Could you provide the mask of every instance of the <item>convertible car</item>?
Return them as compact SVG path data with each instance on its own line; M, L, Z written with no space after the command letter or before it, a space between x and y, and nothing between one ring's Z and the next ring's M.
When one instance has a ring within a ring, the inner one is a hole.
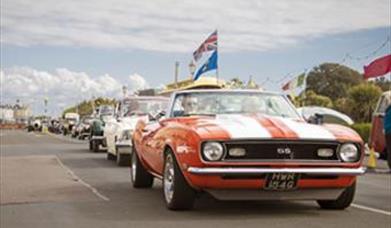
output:
M286 97L279 94L246 90L191 90L178 92L172 95L169 108L162 118L151 118L145 121L139 121L133 136L134 143L131 165L131 180L135 188L148 188L152 186L154 178L162 179L164 200L170 210L191 209L198 193L206 192L220 200L316 200L322 209L344 209L350 205L355 195L356 176L366 173L362 163L364 152L363 142L358 134L349 128L340 125L328 124L319 125L306 123Z
M167 108L168 98L164 97L148 96L134 96L123 99L119 102L116 108L116 117L107 122L104 131L104 136L106 140L107 150L107 160L115 160L119 166L130 166L130 156L132 151L131 140L136 124L141 119L148 119L148 115L155 116L159 111Z

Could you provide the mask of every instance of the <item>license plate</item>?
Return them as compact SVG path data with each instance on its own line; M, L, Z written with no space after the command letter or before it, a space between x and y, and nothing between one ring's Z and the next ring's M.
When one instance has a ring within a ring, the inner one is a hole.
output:
M287 173L271 173L266 176L266 180L265 182L264 189L274 191L286 191L293 190L297 187L297 183L299 179L300 175L299 174L291 173L285 174Z

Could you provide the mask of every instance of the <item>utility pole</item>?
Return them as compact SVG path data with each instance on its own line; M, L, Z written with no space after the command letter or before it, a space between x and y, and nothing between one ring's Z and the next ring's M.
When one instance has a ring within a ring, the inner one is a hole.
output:
M179 61L176 61L175 64L175 87L178 88L178 82L179 68L179 63L180 65Z

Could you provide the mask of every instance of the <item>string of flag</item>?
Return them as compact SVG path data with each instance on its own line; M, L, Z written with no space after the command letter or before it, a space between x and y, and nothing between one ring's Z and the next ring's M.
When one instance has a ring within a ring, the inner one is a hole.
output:
M295 72L290 72L283 77L277 80L273 80L268 77L266 79L261 85L271 82L272 83L280 84L287 79L290 78L288 81L281 85L281 89L284 91L288 91L292 94L294 90L301 87L305 87L307 69L300 71L296 71L297 74L292 78L292 74ZM386 74L391 72L391 54L376 59L368 65L364 67L364 79L366 79L383 76ZM342 67L344 63L348 60L352 60L357 61L367 60L372 57L378 54L382 49L388 45L391 45L391 38L389 35L384 42L373 51L368 54L361 56L354 56L350 53L346 53L340 62L338 62L336 66L328 72L332 73Z

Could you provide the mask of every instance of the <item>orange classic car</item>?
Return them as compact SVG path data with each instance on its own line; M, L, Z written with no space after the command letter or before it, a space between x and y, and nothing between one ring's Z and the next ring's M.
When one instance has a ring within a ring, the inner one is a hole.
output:
M366 173L361 163L364 155L363 141L357 133L344 126L328 124L319 125L306 123L286 97L279 94L249 90L189 90L174 93L168 110L157 117L152 117L145 121L139 121L133 136L133 151L131 163L131 180L135 188L150 188L155 178L162 179L164 200L168 208L173 210L192 209L197 194L205 192L220 200L316 200L322 209L344 209L350 205L355 195L356 176Z

